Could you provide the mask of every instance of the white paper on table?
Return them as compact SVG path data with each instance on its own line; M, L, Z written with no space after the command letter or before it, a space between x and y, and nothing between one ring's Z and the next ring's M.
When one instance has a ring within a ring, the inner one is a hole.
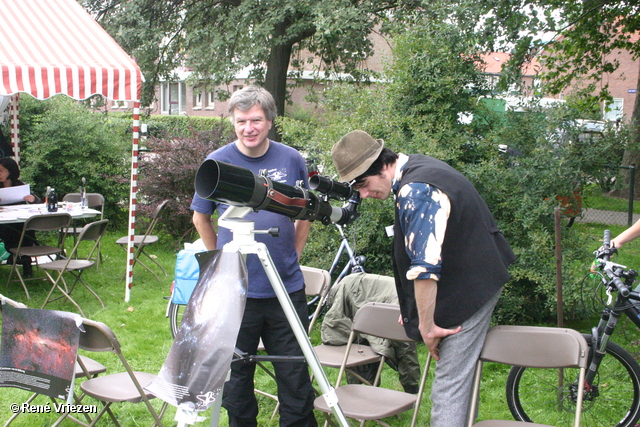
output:
M10 187L0 187L0 205L5 205L15 203L24 202L24 197L30 194L30 186L27 184L23 185Z

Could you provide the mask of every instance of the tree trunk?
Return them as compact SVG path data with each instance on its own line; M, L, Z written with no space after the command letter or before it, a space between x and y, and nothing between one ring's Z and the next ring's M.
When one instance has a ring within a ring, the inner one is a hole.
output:
M276 45L271 49L267 64L267 70L265 78L265 87L274 97L278 113L278 117L284 115L287 89L287 75L289 66L293 43L285 41L283 43ZM272 38L277 39L286 32L286 23L277 24ZM280 140L279 135L274 125L269 133L269 137L275 140Z
M631 129L631 139L630 143L632 147L638 147L640 143L640 71L638 77L634 107L630 123ZM635 176L635 182L640 183L640 150L626 150L623 157L623 165L628 166L635 162L636 167ZM640 185L636 184L634 191L634 199L640 198ZM628 185L628 173L625 181Z

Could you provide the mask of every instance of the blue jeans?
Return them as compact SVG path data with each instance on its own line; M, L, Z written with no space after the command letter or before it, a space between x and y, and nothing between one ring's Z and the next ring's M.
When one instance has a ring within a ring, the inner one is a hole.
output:
M277 298L258 299L248 298L236 345L238 349L250 355L255 355L261 337L266 350L269 355L303 356L302 351ZM312 387L307 363L298 361L273 362L277 385L280 408L280 426L313 427L317 426L313 410L314 392ZM254 391L254 383L255 363L232 362L230 379L224 386L222 406L228 411L230 427L248 427L257 426L256 418L258 413L258 406ZM305 329L308 325L308 312L305 293L303 289L289 295Z

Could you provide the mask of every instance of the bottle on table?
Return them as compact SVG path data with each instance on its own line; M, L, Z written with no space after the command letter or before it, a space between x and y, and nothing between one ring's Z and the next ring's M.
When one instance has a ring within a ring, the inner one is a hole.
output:
M81 198L81 209L86 209L87 205L86 204L86 180L83 176L82 178L82 184L80 188Z
M55 188L51 188L49 192L48 193L46 205L47 205L47 211L50 212L57 212L58 210L58 201L57 196L55 190Z

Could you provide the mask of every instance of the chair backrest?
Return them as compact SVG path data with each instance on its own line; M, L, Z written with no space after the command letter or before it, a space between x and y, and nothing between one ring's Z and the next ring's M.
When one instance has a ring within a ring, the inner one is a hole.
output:
M154 220L157 221L160 217L162 213L169 201L168 199L163 201L155 208L155 209L151 217L153 221Z
M144 236L150 236L153 231L163 212L169 201L168 199L160 203L155 209L151 217L150 216L150 221Z
M469 412L468 426L472 426L478 408L480 384L483 362L491 362L533 368L580 368L580 375L577 384L583 384L588 361L589 349L586 341L582 334L572 329L548 327L526 326L500 325L492 328L488 331L475 372L471 405ZM579 426L584 387L577 387L577 398L574 425Z
M75 203L80 203L81 201L81 194L79 193L68 193L63 196L62 202L66 202Z
M110 328L104 323L84 318L82 320L84 331L80 334L79 347L84 350L94 352L106 352L119 353L121 349L118 339Z
M98 241L102 236L109 222L110 221L106 219L102 219L88 224L84 227L82 231L78 237L78 241Z
M68 227L71 221L71 216L67 213L53 213L49 214L35 215L27 219L24 226L24 230L47 231L58 231L59 229Z
M398 323L400 316L400 309L397 304L370 302L361 307L356 313L353 320L352 331L373 335L383 338L401 341L414 341L407 336L404 327Z
M103 219L87 224L82 230L77 239L77 241L69 258L76 256L81 243L85 241L93 241L94 243L85 259L90 260L97 248L109 222L107 219Z
M484 361L535 368L586 367L588 352L586 342L580 333L572 329L545 327L500 325L492 328L487 335L480 358Z
M103 195L98 193L88 193L85 195L87 206L87 207L92 208L100 208L96 210L99 210L102 214L104 211L105 200Z
M317 268L305 266L300 266L303 273L305 285L305 292L307 296L320 296L325 295L328 290L331 280L329 272L325 270Z
M308 297L318 297L316 308L310 320L308 331L310 333L315 323L319 316L330 287L331 281L331 277L328 271L317 268L305 266L300 266L303 273L305 285L305 292Z
M86 206L90 208L97 208L103 215L104 209L104 196L98 193L86 193L85 196ZM62 202L81 203L81 193L67 193L63 198Z

